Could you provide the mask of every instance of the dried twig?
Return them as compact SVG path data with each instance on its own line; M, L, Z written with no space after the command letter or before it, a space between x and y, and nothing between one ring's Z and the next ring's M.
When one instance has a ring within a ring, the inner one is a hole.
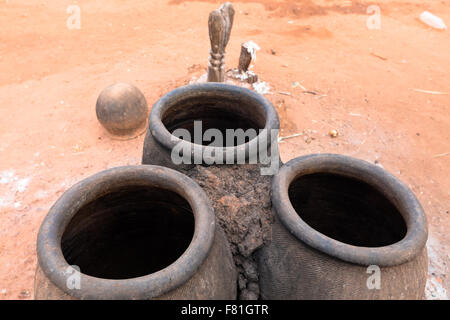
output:
M445 95L449 93L446 92L434 91L418 89L414 88L409 88L412 90L418 92L431 94L438 95Z
M445 152L447 153L438 154L432 157L435 157L433 158L443 157L450 154L450 152Z
M372 52L370 54L373 56L378 58L384 61L388 60L387 59L387 58L376 54Z
M307 89L302 85L298 82L294 82L292 87L294 88L299 87L304 91L307 91Z
M280 142L284 140L296 137L301 136L304 134L302 133L297 133L295 134L283 137L279 137L278 140L278 142Z

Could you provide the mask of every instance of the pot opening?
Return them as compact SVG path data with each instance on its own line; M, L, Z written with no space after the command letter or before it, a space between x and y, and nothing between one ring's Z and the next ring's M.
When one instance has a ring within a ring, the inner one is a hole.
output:
M254 138L259 134L259 130L264 128L266 123L266 117L262 106L256 101L232 96L228 97L216 96L218 97L202 96L197 97L187 98L178 101L167 109L163 115L161 120L170 133L177 129L186 129L190 134L191 139L190 142L194 142L194 121L201 121L201 144L219 147L231 147L246 143ZM232 136L227 139L226 129L241 129L245 131L252 128L253 134L244 135L243 140ZM212 138L213 141L204 141L203 136L204 132L209 129L218 129L222 135L222 142Z
M95 277L109 279L125 279L138 277L150 274L165 268L177 260L187 249L193 237L194 231L194 218L192 210L188 202L176 193L163 189L152 187L141 187L135 186L120 189L105 195L89 203L80 209L72 219L63 234L61 244L63 255L68 263L79 267L82 273Z
M401 214L392 203L377 190L365 182L335 174L321 173L316 173L298 177L289 185L289 197L292 205L303 221L319 232L331 238L350 245L366 247L380 247L390 245L403 239L407 231L405 222Z

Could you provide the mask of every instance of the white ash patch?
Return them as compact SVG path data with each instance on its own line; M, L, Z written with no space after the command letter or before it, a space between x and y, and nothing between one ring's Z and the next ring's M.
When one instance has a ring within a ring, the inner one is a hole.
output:
M191 77L190 82L189 80L189 84L191 84L206 83L207 81L207 73L202 74L200 77L195 76L195 75Z
M39 199L43 199L47 197L48 197L48 192L43 190L40 190L35 193L35 198ZM64 185L61 186L64 187Z
M13 169L9 169L1 172L0 175L0 207L8 207L12 208L17 209L21 206L21 201L15 198L21 193L24 193L27 189L32 179L31 177L25 177L23 178L18 176Z
M435 238L430 235L427 243L428 261L429 261L428 268L429 275L425 290L426 298L429 300L448 300L447 290L443 287L442 282L446 275L448 269L449 257L447 256L442 256L439 252L448 252L444 245ZM443 250L439 251L439 246L443 247Z
M433 278L428 279L426 285L425 291L426 299L429 300L449 300L447 295L447 291L446 290L442 285L436 278L432 277Z
M18 179L15 175L15 171L13 170L6 170L0 173L0 184L7 184L12 182Z
M30 177L26 177L28 178L24 178L17 181L15 185L15 188L18 192L23 193L27 188L31 179Z
M248 53L250 54L253 61L256 61L256 51L259 51L260 49L260 48L254 41L250 40L250 41L244 43L243 46L245 48L246 48Z
M266 82L262 82L258 81L258 82L252 84L254 90L258 93L262 95L269 94L270 92L270 85Z

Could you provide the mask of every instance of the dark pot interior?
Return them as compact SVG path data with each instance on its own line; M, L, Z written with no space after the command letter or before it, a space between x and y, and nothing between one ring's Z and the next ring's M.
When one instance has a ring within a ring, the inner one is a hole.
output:
M320 233L344 243L356 246L369 247L378 247L390 245L403 239L407 230L405 222L401 214L392 203L377 190L364 182L354 179L334 174L322 173L315 173L301 176L293 180L289 187L289 197L292 205L303 221Z
M194 217L189 203L177 194L168 190L149 187L138 187L134 186L121 189L103 196L87 204L76 213L64 232L61 243L63 255L70 265L77 265L82 273L99 278L112 279L125 279L143 276L156 272L168 266L180 257L190 244L194 233Z
M223 145L214 141L206 141L201 144L208 145L219 147L230 147L245 143L254 138L259 133L259 129L263 129L266 124L266 118L263 107L253 100L237 96L224 97L220 96L214 97L214 91L208 95L193 97L187 97L178 101L167 109L162 116L162 122L170 133L177 129L185 129L189 131L191 136L191 142L194 142L194 121L202 121L202 136L205 131L209 129L217 129L222 133L223 139ZM226 135L226 129L242 129L245 131L249 129L254 129L256 134L249 137L247 136L244 141L225 139Z

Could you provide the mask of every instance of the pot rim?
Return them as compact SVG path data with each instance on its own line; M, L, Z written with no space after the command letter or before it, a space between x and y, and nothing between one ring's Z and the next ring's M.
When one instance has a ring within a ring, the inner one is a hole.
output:
M188 149L192 151L192 155L199 154L222 154L223 160L227 159L227 154L234 154L235 160L239 152L245 152L246 158L249 159L249 152L258 151L258 137L268 137L267 148L269 148L271 143L275 143L278 135L272 135L271 129L279 129L279 120L278 115L270 101L263 96L248 89L239 86L222 83L210 82L208 83L192 84L179 87L171 91L162 97L153 105L149 118L149 130L156 141L168 150L172 150L176 145L181 144L182 147L187 146ZM230 96L239 96L253 102L259 108L263 111L266 119L264 128L260 131L256 137L246 143L231 147L214 147L201 145L183 140L171 134L162 122L162 117L167 110L181 100L207 95L213 92L225 99Z
M351 263L362 265L394 266L408 262L421 252L426 243L428 234L426 216L421 205L411 190L393 175L382 169L368 162L347 156L335 154L313 154L292 159L284 165L274 177L271 185L272 193L272 202L277 216L285 228L299 240L316 249L335 258ZM387 246L375 247L364 247L347 244L328 237L308 225L295 210L290 201L288 191L290 184L296 179L304 175L314 173L331 173L359 180L373 187L382 194L395 206L402 216L408 231L402 240Z
M162 167L150 165L118 167L106 170L89 177L69 188L56 202L49 211L40 228L37 240L37 247L38 263L49 280L60 289L69 295L81 299L150 299L160 296L177 288L190 279L197 271L206 259L213 244L215 232L215 216L209 199L206 194L198 184L188 177L174 170ZM83 274L81 269L80 289L69 289L67 285L67 271L70 266L63 255L61 247L61 239L67 226L79 209L93 200L127 186L141 186L155 187L169 190L178 194L190 204L195 220L195 228L193 237L187 249L177 260L162 270L140 277L125 279L104 279Z

